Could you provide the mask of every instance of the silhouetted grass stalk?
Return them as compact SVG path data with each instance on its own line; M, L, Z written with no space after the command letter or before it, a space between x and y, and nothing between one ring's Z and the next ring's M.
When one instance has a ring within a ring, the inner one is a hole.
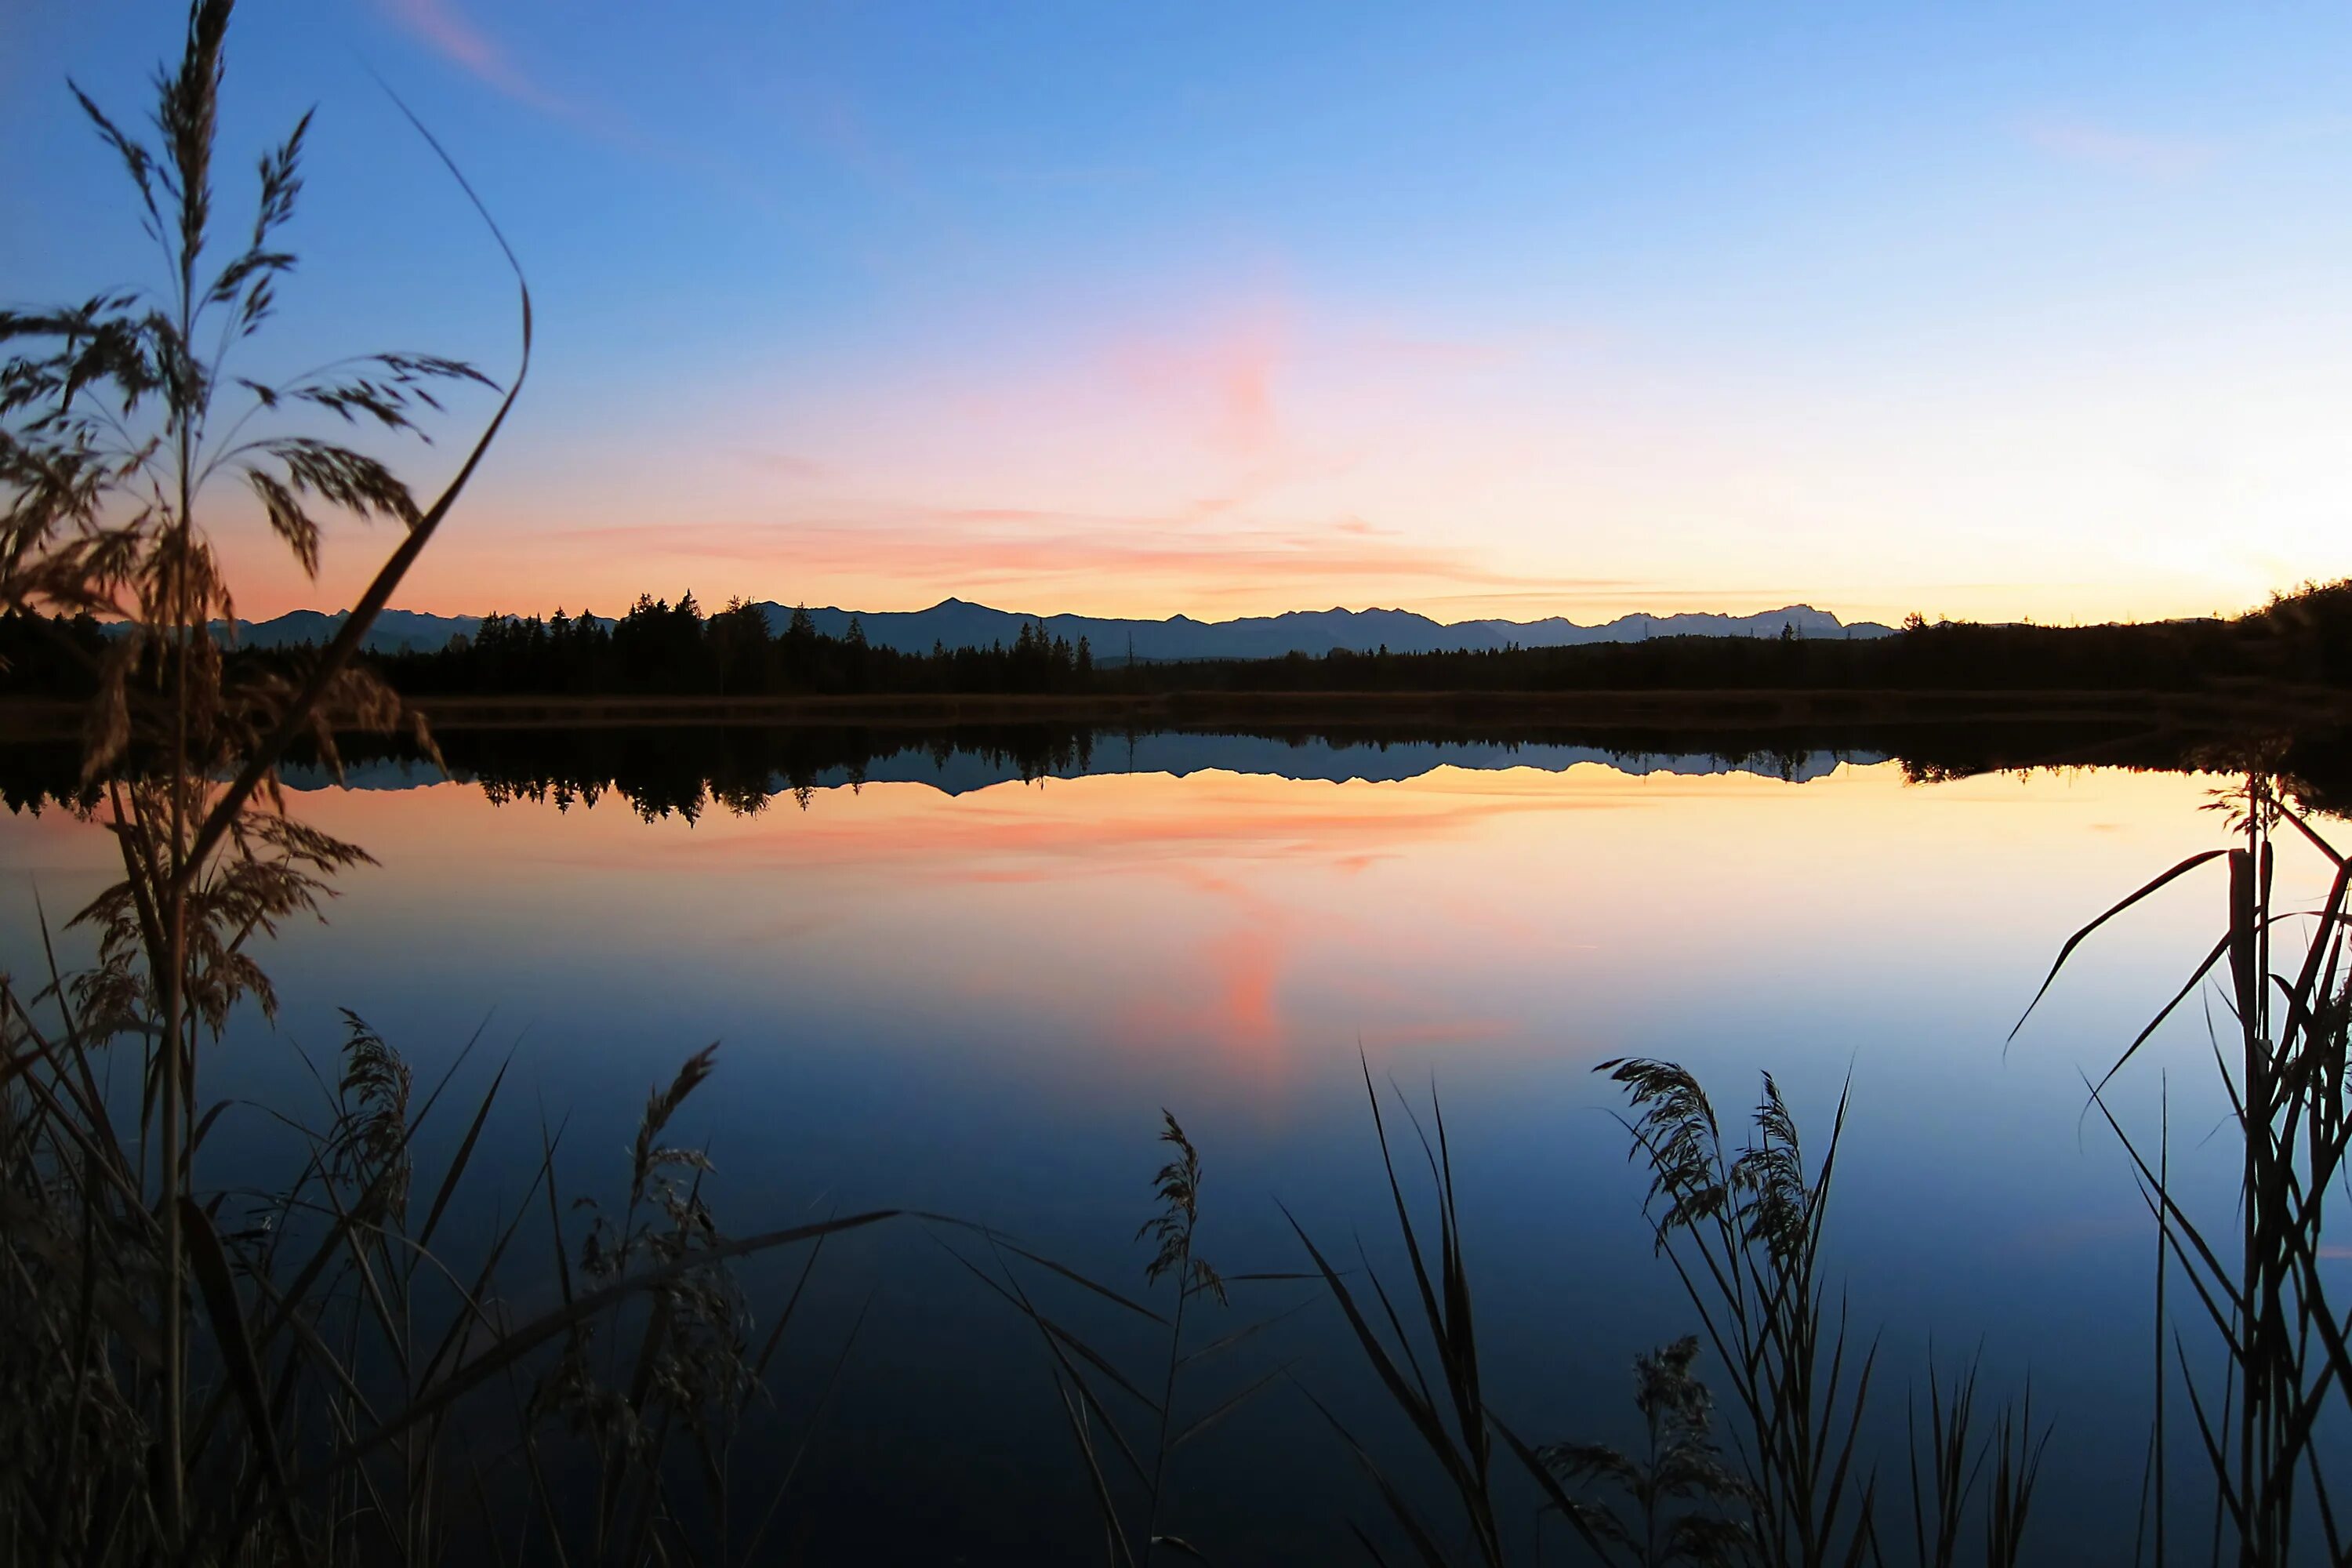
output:
M946 1248L966 1269L1036 1329L1051 1365L1057 1405L1074 1441L1110 1564L1140 1565L1165 1554L1206 1561L1202 1546L1171 1528L1173 1466L1181 1451L1242 1409L1286 1374L1287 1363L1278 1363L1227 1391L1196 1414L1179 1418L1184 1388L1206 1370L1297 1310L1296 1307L1254 1319L1202 1342L1185 1332L1195 1305L1229 1308L1229 1287L1304 1279L1308 1276L1278 1271L1224 1274L1196 1251L1202 1164L1197 1149L1173 1115L1164 1110L1160 1140L1174 1152L1152 1180L1160 1208L1135 1234L1157 1244L1144 1272L1146 1287L1165 1287L1172 1295L1165 1312L1022 1245L1002 1232L941 1215L924 1215L934 1226L977 1237L988 1247L997 1268L992 1273L952 1247ZM1041 1305L1016 1265L1043 1270L1165 1333L1154 1373L1130 1374L1113 1358ZM1138 1408L1152 1428L1148 1446L1131 1442L1119 1412Z
M1695 1339L1636 1360L1636 1401L1652 1439L1643 1461L1593 1443L1528 1444L1488 1403L1479 1364L1471 1285L1442 1109L1432 1100L1434 1142L1412 1116L1435 1195L1436 1243L1433 1260L1405 1195L1368 1070L1365 1086L1419 1311L1401 1313L1367 1258L1356 1287L1293 1218L1292 1224L1375 1375L1433 1461L1459 1510L1458 1529L1472 1562L1494 1566L1507 1561L1491 1443L1499 1438L1542 1500L1598 1563L1644 1564L1752 1562L1785 1568L1884 1562L1874 1473L1860 1458L1862 1426L1876 1357L1874 1343L1849 1368L1845 1307L1830 1309L1820 1255L1848 1097L1842 1093L1827 1153L1809 1178L1795 1120L1769 1076L1753 1116L1756 1136L1735 1155L1726 1153L1714 1111L1696 1079L1674 1064L1627 1058L1600 1066L1632 1096L1633 1154L1650 1164L1654 1234L1727 1373L1743 1429L1735 1435L1743 1475L1734 1478L1715 1464L1709 1396L1694 1372ZM2034 1430L2031 1405L2000 1413L1990 1434L1975 1436L1973 1367L1946 1404L1931 1362L1927 1449L1913 1420L1913 1520L1921 1568L1955 1562L1968 1521L1994 1568L2018 1563L2049 1429ZM1452 1563L1447 1531L1425 1518L1359 1436L1309 1390L1306 1392L1369 1478L1392 1523L1424 1565ZM1632 1495L1639 1529L1607 1502L1570 1489L1609 1480ZM1375 1561L1386 1561L1363 1524L1349 1527ZM1428 1377L1416 1341L1429 1344L1438 1378ZM1693 1505L1670 1518L1663 1505L1676 1498Z
M1470 1273L1460 1229L1451 1156L1441 1108L1432 1097L1434 1143L1407 1107L1434 1191L1435 1256L1427 1253L1400 1179L1368 1065L1364 1082L1395 1217L1415 1289L1407 1312L1402 1315L1367 1258L1359 1271L1388 1331L1377 1326L1356 1289L1286 1210L1290 1223L1381 1384L1434 1461L1459 1511L1458 1528L1475 1562L1494 1568L1507 1561L1491 1456L1497 1437L1582 1543L1605 1563L1622 1562L1537 1449L1517 1435L1487 1403L1480 1363ZM1302 1390L1359 1464L1394 1524L1425 1564L1443 1564L1454 1560L1440 1542L1440 1528L1424 1519L1357 1434L1309 1390ZM1351 1519L1349 1529L1375 1561L1385 1561L1366 1527ZM1415 1338L1424 1341L1436 1365L1442 1395L1424 1370Z
M2116 916L2215 860L2227 865L2225 931L2188 981L2090 1088L2092 1100L2125 1147L2157 1227L2160 1257L2157 1334L2170 1336L2170 1371L2158 1360L2153 1467L2162 1461L2166 1389L2176 1375L2215 1488L2215 1556L2232 1542L2242 1565L2292 1561L2303 1507L2315 1515L2329 1561L2345 1562L2349 1550L2319 1438L2325 1423L2352 1415L2352 1318L2335 1309L2321 1266L2328 1190L2342 1179L2352 1120L2345 1081L2352 1000L2343 957L2352 867L2279 793L2273 782L2258 773L2217 805L2231 810L2240 846L2189 856L2084 926L2064 944L2035 1005L2081 943ZM2103 1093L2169 1016L2218 969L2234 1041L2214 1040L2215 1064L2241 1135L2241 1184L2230 1220L2195 1217L2173 1189L2166 1135L2152 1164ZM2283 825L2323 858L2334 874L2318 908L2280 911L2273 898L2278 830ZM2168 1318L2161 1281L2173 1272L2188 1284L2223 1353L2219 1391ZM2313 921L2312 935L2279 966L2278 927L2301 916ZM2165 1559L2161 1480L2154 1487L2158 1563Z
M0 1541L10 1562L438 1562L453 1551L459 1499L478 1510L472 1542L500 1549L512 1514L493 1501L488 1473L511 1459L526 1465L545 1543L567 1563L698 1555L669 1497L665 1455L690 1437L719 1513L728 1512L722 1457L799 1301L798 1289L755 1359L729 1262L876 1222L885 1210L728 1239L700 1197L701 1155L656 1140L711 1066L701 1053L646 1109L621 1225L589 1229L573 1289L550 1141L530 1193L464 1277L435 1249L506 1075L492 1078L417 1226L411 1228L412 1142L450 1080L415 1105L405 1061L353 1016L323 1131L280 1115L308 1151L289 1187L247 1196L256 1222L226 1234L194 1163L226 1102L200 1110L202 1054L244 1003L272 1015L276 997L249 948L290 916L319 911L333 874L366 855L288 816L275 768L298 737L334 765L336 727L431 738L394 694L352 662L370 626L458 499L515 403L531 353L531 300L518 267L521 362L490 419L438 498L424 507L381 460L272 420L296 412L413 432L444 383L495 385L462 362L399 352L346 360L272 385L230 372L236 352L265 324L294 259L278 237L295 211L308 115L263 159L251 237L215 271L212 173L230 0L194 0L180 60L156 73L155 146L127 133L77 89L79 105L127 170L170 282L161 300L120 289L53 311L0 311L0 339L21 351L0 366L0 606L41 616L89 611L121 621L96 664L82 766L124 873L74 919L97 935L96 965L26 989L0 976ZM235 601L198 513L212 480L241 481L306 572L316 574L322 531L310 508L396 521L404 532L331 646L296 672L226 671L211 623L235 623ZM547 1199L562 1301L524 1317L500 1297L496 1280L534 1194ZM588 1442L598 1480L591 1531L542 1461L551 1420ZM511 1453L487 1447L478 1395L528 1384ZM135 1091L115 1085L109 1069L125 1046L138 1057ZM133 748L148 763L128 777L113 765Z
M212 165L231 7L227 0L196 0L179 63L156 74L158 150L126 133L77 88L78 102L130 174L171 282L161 303L121 290L54 311L0 313L0 340L34 344L0 373L0 413L7 416L0 473L10 484L0 595L12 609L103 610L128 622L101 664L84 772L95 779L134 741L160 749L160 775L108 791L125 879L77 918L101 930L102 976L82 980L77 1038L134 1033L146 1044L137 1182L158 1227L160 1353L152 1413L158 1453L152 1502L163 1540L179 1540L186 1523L188 1328L184 1309L189 1268L218 1250L207 1226L190 1227L200 1046L242 995L271 997L242 948L283 916L316 908L327 874L364 856L248 802L266 784L287 738L309 729L323 736L322 703L333 694L358 721L384 728L401 718L399 700L330 655L297 692L272 679L225 682L209 621L235 616L229 588L195 511L206 482L224 474L243 479L306 570L316 573L320 531L305 498L361 516L388 515L410 530L383 575L386 595L449 507L498 427L495 418L456 482L425 511L383 463L354 449L300 434L245 436L247 422L281 404L368 416L388 430L410 429L436 379L485 382L470 366L426 356L383 353L275 388L227 373L232 353L263 326L293 259L276 237L295 209L308 116L262 161L251 241L206 278L213 226ZM215 405L226 388L241 388L253 405L215 438Z
M1726 1154L1715 1113L1696 1079L1674 1064L1627 1058L1598 1068L1626 1088L1637 1118L1627 1124L1651 1171L1655 1244L1671 1263L1727 1374L1748 1426L1741 1445L1760 1549L1769 1562L1810 1567L1853 1559L1869 1533L1875 1479L1853 1468L1862 1421L1876 1362L1874 1340L1848 1381L1846 1310L1842 1298L1832 1316L1819 1258L1849 1095L1842 1090L1828 1146L1817 1174L1809 1180L1795 1121L1769 1074L1752 1118L1757 1136L1733 1158Z

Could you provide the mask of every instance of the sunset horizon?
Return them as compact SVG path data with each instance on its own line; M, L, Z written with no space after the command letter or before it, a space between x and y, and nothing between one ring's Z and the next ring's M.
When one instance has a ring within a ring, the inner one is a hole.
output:
M1778 1568L2352 1563L2352 8L2045 4L985 0L86 0L1 6L0 705L0 1562L285 1568L1422 1563L1427 1568Z
M1527 625L1559 619L1588 627L1638 617L1711 616L1741 619L1797 608L1824 612L1849 625L1898 626L1915 613L1926 620L1975 621L1989 625L2091 626L2228 618L2259 610L2273 595L2247 603L2170 615L2062 618L1956 616L1913 606L1890 613L1865 613L1818 598L1624 593L1618 600L1577 600L1584 608L1554 609L1507 599L1474 599L1467 609L1433 600L1433 609L1403 600L1284 604L1280 608L1095 608L1022 600L1010 594L946 593L923 601L874 604L839 601L785 592L741 591L710 595L689 582L674 586L653 585L605 600L543 594L534 599L433 605L404 600L386 608L452 619L484 616L622 615L642 596L673 604L690 596L707 616L734 602L863 615L907 616L950 605L970 605L1044 620L1076 618L1157 623L1182 619L1211 625L1294 616L1391 614L1414 615L1445 626L1480 621ZM263 622L292 615L347 616L352 606L305 601L267 613L251 613L240 599L239 620ZM2285 584L2273 593L2281 596L2318 584Z
M348 352L338 324L362 306L394 340L498 366L510 354L490 247L373 72L451 145L526 263L547 344L542 381L406 590L406 606L433 614L696 590L890 608L958 596L1094 614L1226 617L1334 603L1400 605L1439 617L1718 609L1805 600L1852 616L2091 623L2231 613L2352 569L2342 498L2351 489L2352 286L2326 258L2352 251L2331 171L2352 140L2322 61L2352 47L2342 16L2106 26L2097 7L2018 37L1989 18L1840 12L1637 26L1622 18L1506 11L1459 27L1346 11L940 19L731 7L578 28L546 1L370 0L246 17L236 47L252 94L226 121L233 138L319 105L307 152L318 192L293 231L309 260L251 374L275 374ZM6 24L0 127L47 154L0 184L0 231L12 294L59 293L68 257L130 277L144 251L135 221L58 193L118 177L91 137L43 138L70 77L102 98L136 89L113 5L26 11ZM226 494L212 519L254 616L353 602L375 543L333 530L314 587ZM401 235L447 232L421 266Z

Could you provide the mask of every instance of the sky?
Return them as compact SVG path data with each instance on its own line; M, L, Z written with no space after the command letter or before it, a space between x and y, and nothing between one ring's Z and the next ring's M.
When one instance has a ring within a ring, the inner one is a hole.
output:
M384 89L395 90L449 148L520 256L536 303L538 353L510 426L396 602L438 613L622 608L641 591L901 610L955 595L1025 612L1218 617L1338 605L1402 606L1447 619L1821 606L1843 615L2069 621L2232 612L2302 582L2352 574L2352 9L2310 5L1633 5L593 4L584 0L246 0L231 30L221 195L240 214L258 153L317 104L287 303L247 365L259 377L375 348L426 349L511 373L516 297L493 240ZM0 0L0 140L35 153L0 164L0 303L58 301L156 274L121 174L73 108L68 76L124 120L144 113L147 73L179 40L178 5ZM228 490L209 510L248 616L349 604L392 541L341 527L310 583ZM438 488L491 405L473 397L401 463L420 489Z

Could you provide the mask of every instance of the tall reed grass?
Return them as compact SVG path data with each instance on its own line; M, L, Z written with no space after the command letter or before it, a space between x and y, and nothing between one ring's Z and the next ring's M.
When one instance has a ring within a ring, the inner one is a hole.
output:
M2331 1295L2326 1211L2352 1144L2346 1060L2352 1043L2352 967L2346 964L2352 866L2263 773L2218 797L2239 844L2187 857L2073 933L2026 1011L2029 1018L2084 943L2122 913L2211 865L2227 868L2225 921L2210 951L2086 1091L2126 1152L2154 1225L2152 1436L2133 1562L2352 1563L2352 1523L2341 1512L2352 1409L2352 1314ZM1884 1563L1903 1533L1861 1441L1878 1349L1849 1342L1848 1313L1822 1274L1822 1244L1848 1099L1842 1093L1819 1168L1809 1167L1794 1114L1768 1074L1747 1142L1734 1152L1699 1080L1675 1063L1626 1058L1599 1068L1628 1093L1633 1152L1650 1170L1651 1224L1728 1383L1740 1476L1716 1476L1693 1339L1640 1360L1637 1399L1654 1446L1647 1463L1578 1443L1528 1447L1487 1403L1477 1359L1470 1280L1441 1114L1434 1146L1421 1137L1435 1202L1435 1256L1424 1251L1373 1094L1373 1121L1421 1310L1400 1315L1375 1275L1354 1287L1299 1233L1370 1363L1459 1503L1459 1555L1348 1432L1399 1532L1423 1563L1503 1561L1491 1454L1498 1437L1597 1562ZM1996 1565L2021 1563L2052 1426L2036 1423L2031 1389L1981 1421L1974 1363L1947 1384L1929 1361L1924 1419L1916 1390L1907 1401L1910 1555L1925 1568L1943 1568L1972 1554ZM2165 1024L2217 975L2226 1026L2212 1029L2212 1054L2238 1134L2241 1175L2234 1206L2199 1215L2171 1180L2169 1119L2153 1141L2125 1127L2105 1092ZM2322 860L2330 879L2316 907L2285 910L2274 894L2281 833ZM2194 1539L2179 1518L2172 1454L2182 1407L2211 1506ZM1640 1523L1568 1489L1603 1479L1631 1494ZM1414 1340L1433 1346L1442 1397L1423 1375ZM1678 1489L1661 1484L1663 1454L1682 1465ZM1671 1496L1692 1505L1671 1518L1658 1505Z
M1289 1362L1238 1377L1226 1369L1243 1349L1306 1304L1261 1311L1237 1323L1227 1319L1233 1290L1310 1278L1296 1271L1222 1272L1198 1249L1203 1165L1198 1150L1173 1114L1164 1110L1160 1141L1173 1152L1151 1183L1160 1207L1135 1234L1154 1246L1143 1272L1144 1300L1034 1251L1005 1234L939 1214L924 1215L956 1261L1035 1330L1103 1537L1105 1562L1125 1568L1169 1558L1219 1561L1178 1522L1177 1462L1181 1453L1287 1378ZM1026 1276L1076 1286L1084 1300L1112 1304L1126 1326L1143 1325L1162 1348L1150 1365L1124 1364L1046 1302ZM987 1267L946 1236L975 1240L987 1249Z
M2352 1560L2352 1520L2342 1517L2352 1416L2352 1310L2331 1287L2326 1236L2330 1193L2344 1181L2352 1122L2345 1073L2352 1027L2352 973L2344 962L2352 864L2259 772L2217 797L2239 844L2187 857L2087 923L2065 942L2029 1015L2082 945L2118 915L2211 866L2226 871L2220 936L2182 985L2088 1088L2091 1101L2124 1148L2154 1225L2158 1246L2153 1352L2156 1411L2143 1540L2156 1563L2176 1561L2195 1544L2169 1507L2170 1423L2185 1404L2195 1456L2210 1481L2211 1516L2201 1534L2208 1558L2247 1565L2299 1562L2318 1549L2331 1563ZM2106 1096L2107 1088L2210 978L2217 979L2223 1016L2208 1020L2212 1056L2237 1133L2241 1166L2237 1202L2227 1212L2197 1213L2170 1179L2168 1115L2153 1140L2126 1127ZM2281 909L2274 888L2281 835L2292 847L2318 857L2330 879L2315 908ZM2184 1286L2192 1305L2175 1310Z
M1412 1507L1409 1484L1373 1460L1371 1445L1325 1412L1366 1471L1396 1533L1423 1565L1508 1563L1505 1524L1515 1493L1561 1523L1588 1560L1605 1564L1756 1563L1785 1568L1885 1563L1893 1530L1862 1432L1877 1359L1876 1345L1850 1345L1844 1304L1832 1301L1822 1258L1845 1098L1817 1171L1808 1168L1795 1117L1768 1075L1745 1146L1730 1151L1703 1086L1675 1064L1621 1058L1597 1068L1627 1090L1633 1158L1649 1167L1653 1232L1703 1331L1635 1360L1636 1406L1652 1446L1638 1458L1591 1442L1531 1442L1492 1404L1479 1359L1472 1277L1442 1110L1433 1096L1427 1127L1406 1107L1429 1176L1429 1216L1416 1224L1369 1073L1365 1086L1412 1289L1402 1312L1369 1263L1354 1284L1300 1228L1298 1235L1374 1373L1435 1465L1453 1514L1443 1522ZM2047 1430L2034 1431L2030 1408L2000 1412L1989 1435L1975 1424L1973 1368L1948 1403L1936 1391L1926 1431L1914 1425L1910 1507L1920 1564L1950 1564L1965 1534L1997 1568L2019 1563ZM1712 1396L1698 1369L1702 1343L1729 1384L1735 1469L1717 1456ZM1370 1528L1352 1526L1370 1553L1385 1561ZM1623 1509L1597 1488L1622 1494Z
M461 1273L437 1250L505 1074L491 1077L446 1167L419 1172L413 1141L453 1089L446 1077L421 1098L404 1059L354 1017L320 1121L292 1121L305 1152L284 1188L247 1200L249 1224L225 1229L228 1194L203 1183L198 1158L232 1108L204 1097L205 1058L241 1006L273 1012L276 997L253 950L285 921L319 911L336 874L367 856L287 815L275 768L298 738L333 763L337 728L431 737L395 695L352 663L370 626L450 513L515 404L531 353L531 298L517 267L520 360L504 389L464 362L401 351L363 355L270 384L244 371L295 262L283 233L296 214L310 115L262 157L250 230L223 235L213 184L231 3L194 0L179 58L156 71L150 142L126 130L78 88L79 107L123 166L163 269L160 289L113 289L55 310L0 311L1 605L46 616L88 610L121 623L97 664L82 760L93 821L114 837L123 876L72 919L95 939L95 967L0 983L0 1535L7 1561L58 1563L425 1563L495 1553L588 1563L757 1553L730 1540L725 1455L793 1311L789 1301L756 1346L730 1260L875 1223L874 1212L736 1238L720 1233L700 1194L700 1157L659 1137L712 1066L700 1053L645 1109L620 1214L575 1238L567 1230L551 1135L530 1195L543 1203L561 1296L531 1310L499 1279L538 1209L520 1207ZM326 516L383 517L402 531L333 642L294 670L227 670L209 625L236 616L226 572L204 521L215 486L240 485L304 570L317 573ZM438 497L422 504L383 459L315 433L321 420L415 434L450 385L493 392L497 405ZM713 1497L716 1532L682 1526L672 1456L688 1451ZM509 1468L527 1471L532 1509L509 1507ZM131 751L152 763L124 778L111 765Z

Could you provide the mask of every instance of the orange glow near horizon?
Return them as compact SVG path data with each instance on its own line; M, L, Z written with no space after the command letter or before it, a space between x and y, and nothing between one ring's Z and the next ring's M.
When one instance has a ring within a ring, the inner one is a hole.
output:
M1752 614L1805 602L1852 621L1937 617L2064 623L2238 613L2276 592L2352 570L2338 527L2333 439L2352 399L2314 385L2263 400L2265 455L2231 460L2195 484L2154 483L2147 466L2147 422L2244 425L2218 384L2175 409L2115 378L2024 392L1993 414L1927 388L1881 408L1848 395L1840 430L1798 408L1762 410L1699 364L1662 370L1610 335L1555 328L1491 343L1334 315L1278 288L1169 299L1151 320L1074 327L1003 366L961 354L810 369L836 396L751 372L626 417L530 403L394 598L396 607L440 614L620 612L641 593L907 612L958 597L1015 612L1212 620L1339 606L1412 609L1441 621L1564 616L1589 624L1635 612ZM247 617L349 605L388 544L382 533L346 526L331 532L321 580L310 584L232 496L215 517ZM2271 510L2263 531L2210 524L2251 486ZM412 476L428 492L451 458L439 450Z
M1879 583L1676 584L1667 581L1502 578L1390 544L1350 550L1360 540L1336 529L1329 538L1265 533L1179 548L1118 538L1087 542L1055 538L944 542L918 529L633 527L578 530L556 538L488 528L468 538L461 519L409 576L393 607L440 616L624 613L641 593L673 601L690 590L708 613L734 598L876 613L923 611L952 597L1013 613L1156 621L1181 616L1213 622L1298 611L1402 609L1444 624L1486 619L1528 622L1557 616L1592 626L1633 614L1750 616L1804 603L1847 622L1898 625L1907 616L2064 625L2236 615L2328 575L2321 571L2222 583L2177 582L2110 591L2085 584L1919 584L1907 591ZM338 542L316 583L232 529L229 559L251 562L239 578L238 616L257 622L297 610L341 611L361 596L374 562L359 558L374 539L356 533Z
M1790 71L1732 71L1701 98L1674 63L1697 44L1675 26L1543 8L1512 21L1349 17L1370 77L1329 72L1326 26L1145 13L1085 28L703 7L612 34L572 27L559 7L383 0L240 15L236 101L334 104L310 152L299 286L236 365L266 380L394 344L515 374L519 321L497 247L361 68L376 60L450 142L530 276L538 356L502 436L393 604L442 615L622 609L642 593L908 612L955 596L1021 613L1214 619L1339 606L1407 608L1443 621L1819 606L1850 620L2109 621L2235 613L2305 582L2352 575L2350 309L2331 113L2341 20L2224 28L2170 64L2084 30L2036 37L2064 103L2034 99L1980 17L1909 18L1865 68L1846 27L1741 17L1698 50L1765 48ZM114 158L49 85L70 74L123 115L142 89L119 20L52 5L24 36L10 128L46 153L12 172L24 224L11 279L30 299L75 299L144 263ZM348 607L391 545L384 531L331 525L324 575L309 582L260 528L231 464L205 510L248 617ZM432 424L430 448L289 405L274 430L356 439L431 496L462 461L496 396L469 386ZM1231 79L1234 113L1213 110L1192 69ZM215 431L240 428L244 392L226 382Z
M891 1016L944 1029L967 1010L1042 1020L1034 1071L1070 1070L1053 1038L1087 1042L1089 1073L1164 1074L1178 1062L1272 1096L1365 1047L1386 1058L1501 1060L1628 1035L1649 992L1705 954L1713 985L1765 992L1833 954L1908 963L1922 896L1937 910L1937 963L1982 943L2047 944L2145 870L2210 842L2206 779L2106 773L1907 786L1895 764L1854 767L1801 785L1748 774L1633 777L1589 763L1564 771L1439 769L1403 783L1334 784L1225 773L1111 774L946 795L915 783L817 791L804 811L780 795L761 815L642 823L617 796L564 814L528 803L489 807L473 785L301 794L299 816L370 848L383 864L347 877L321 951L364 950L396 931L436 950L417 959L464 970L495 952L503 975L551 968L645 992L643 1004L788 1016L796 986L886 1000ZM55 817L0 822L0 846L57 900L86 898L107 875L101 832ZM2015 891L2060 864L2078 899L2016 929ZM2194 946L2210 910L2188 896L2154 918ZM656 956L639 946L646 930L692 932L688 948Z

